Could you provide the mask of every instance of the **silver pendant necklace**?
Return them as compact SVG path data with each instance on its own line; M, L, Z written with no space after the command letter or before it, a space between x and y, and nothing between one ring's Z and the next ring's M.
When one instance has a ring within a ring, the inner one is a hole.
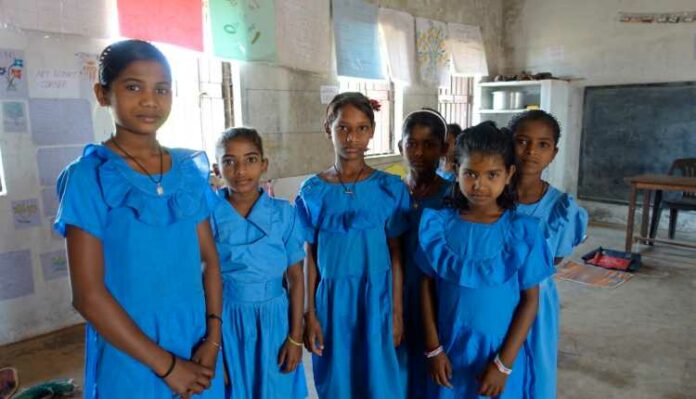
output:
M362 174L366 167L366 165L363 165L358 174L353 182L351 187L347 187L345 183L343 181L341 177L341 174L338 169L336 164L333 165L333 166L336 172L338 180L342 187L344 191L344 194L351 196L354 195L355 191L355 187Z
M111 135L111 139L115 146L137 165L142 170L143 170L148 177L156 186L156 191L157 195L162 196L164 195L164 189L162 185L163 175L163 152L161 147L158 142L158 146L160 161L160 168L159 179L157 180L153 177L141 163L133 156L126 151L122 146L118 144L114 135Z

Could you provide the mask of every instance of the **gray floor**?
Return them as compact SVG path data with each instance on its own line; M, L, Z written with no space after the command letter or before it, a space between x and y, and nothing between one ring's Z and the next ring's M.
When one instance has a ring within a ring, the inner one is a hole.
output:
M652 247L639 246L638 250L644 255L644 267L626 284L614 289L593 288L562 281L558 285L562 300L562 334L560 346L559 377L559 399L612 398L652 398L677 399L696 398L696 280L696 250L677 249L664 246ZM0 348L0 366L12 365L18 368L24 385L51 378L72 377L81 383L83 347L81 327L75 327L39 338ZM616 227L591 226L588 240L575 252L580 255L598 246L621 249L624 241L624 230ZM687 238L696 242L696 236ZM306 355L305 365L310 366Z

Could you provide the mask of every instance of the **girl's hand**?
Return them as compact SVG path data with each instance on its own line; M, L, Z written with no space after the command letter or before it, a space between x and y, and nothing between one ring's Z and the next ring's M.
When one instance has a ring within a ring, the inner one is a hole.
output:
M285 365L282 369L282 373L288 373L293 372L301 361L302 357L302 347L291 343L287 338L281 349L278 358L278 367Z
M479 394L483 396L494 397L501 395L504 389L508 376L499 371L493 361L491 361L486 368L479 380L481 384L479 391Z
M307 350L319 356L322 356L324 347L323 335L321 326L314 312L310 311L305 316L305 323L306 321L304 340L305 346Z
M395 347L399 346L403 340L405 335L404 328L403 317L401 312L393 312L393 342Z
M452 377L452 368L451 363L446 354L443 352L438 355L428 360L428 364L429 372L431 377L438 385L449 388L452 388L452 385L450 381Z
M212 370L213 370L213 376L214 378L217 362L217 357L219 353L220 348L213 343L214 342L208 340L204 340L196 349L192 358L192 361Z
M213 377L213 370L190 361L177 358L175 366L170 375L164 379L165 383L171 388L173 392L179 395L184 399L188 398L193 394L201 393L205 390L210 387L211 381Z

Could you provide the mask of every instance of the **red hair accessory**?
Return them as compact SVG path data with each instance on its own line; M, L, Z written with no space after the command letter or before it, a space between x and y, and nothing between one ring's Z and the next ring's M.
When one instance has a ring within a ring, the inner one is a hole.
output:
M373 110L378 112L381 108L381 105L379 101L374 99L369 99L369 102Z

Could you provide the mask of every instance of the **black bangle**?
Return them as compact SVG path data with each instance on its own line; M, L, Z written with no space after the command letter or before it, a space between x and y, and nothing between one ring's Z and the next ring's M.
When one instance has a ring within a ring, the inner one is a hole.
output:
M223 323L223 319L218 315L213 313L211 313L207 315L207 319L211 319L218 320L220 323L221 324Z
M167 371L162 375L157 375L159 378L164 379L168 377L173 371L176 364L176 357L173 353L169 352L172 358L171 361L171 363Z

